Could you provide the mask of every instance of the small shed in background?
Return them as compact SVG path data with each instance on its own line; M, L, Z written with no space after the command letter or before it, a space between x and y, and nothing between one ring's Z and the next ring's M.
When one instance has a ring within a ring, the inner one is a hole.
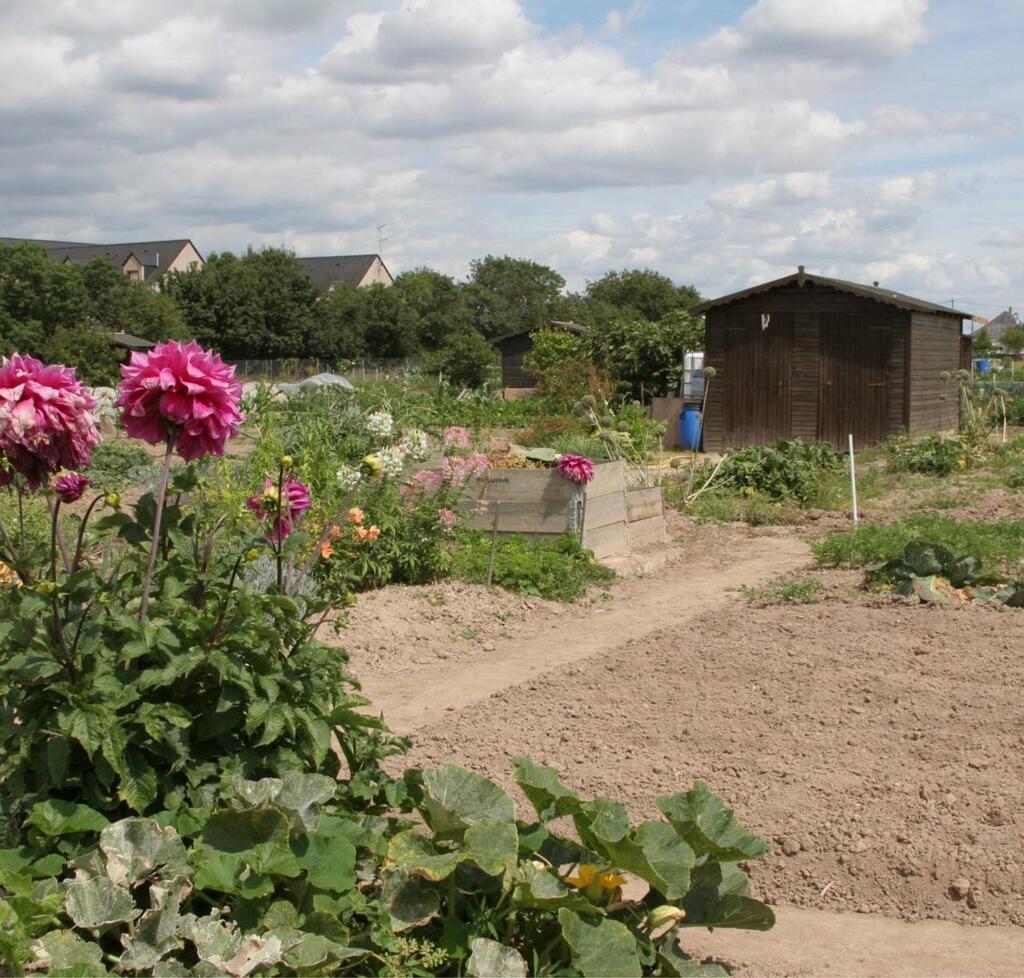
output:
M795 274L701 303L693 311L705 314L705 363L717 371L709 386L703 427L705 449L718 451L792 437L830 442L843 449L850 433L858 446L875 445L901 430L916 432L947 429L959 423L959 401L956 381L944 382L939 376L945 371L955 372L961 365L962 321L971 314L890 290L806 273L801 265Z
M584 325L569 321L553 321L548 324L498 337L491 341L500 351L503 389L521 391L534 388L533 380L523 369L523 358L533 350L533 336L536 332L547 329L572 333L580 336L588 331Z

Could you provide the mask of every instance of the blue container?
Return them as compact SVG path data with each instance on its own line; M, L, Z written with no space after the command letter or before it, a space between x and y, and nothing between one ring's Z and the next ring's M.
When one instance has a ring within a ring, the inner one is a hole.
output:
M976 368L978 372L983 374L991 372L991 362L987 359L980 359L976 361Z
M687 451L700 451L702 442L702 422L700 405L685 405L679 421L679 435L682 448Z

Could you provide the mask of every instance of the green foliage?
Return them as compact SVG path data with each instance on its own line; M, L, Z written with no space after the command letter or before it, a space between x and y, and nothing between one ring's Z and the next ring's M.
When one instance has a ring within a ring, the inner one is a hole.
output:
M668 277L650 269L625 269L609 272L596 281L587 283L586 294L590 300L612 306L629 317L657 321L672 313L685 312L702 300L699 294L692 286L676 286ZM703 345L687 348L700 349Z
M249 974L469 975L511 978L528 974L649 975L720 974L694 962L678 945L688 926L769 929L775 921L770 908L749 896L749 882L737 863L765 855L765 843L746 832L706 784L657 801L664 818L632 824L624 807L601 797L586 801L560 781L556 771L518 757L515 778L537 815L519 815L512 798L487 778L450 764L433 770L407 772L404 780L414 791L414 817L365 818L338 802L331 779L308 773L255 780L234 777L197 807L111 821L85 806L34 807L26 822L25 843L0 852L0 881L9 897L0 907L0 944L9 969L52 975ZM551 819L571 817L575 839L556 832ZM632 898L619 900L624 873L634 878Z
M1024 523L1003 520L988 522L960 521L937 515L920 514L889 524L863 524L857 528L833 534L811 545L817 560L822 566L857 567L882 563L901 556L909 543L924 543L941 547L953 554L969 554L980 561L986 572L1013 578L1024 554Z
M425 357L425 367L432 373L438 371L451 386L461 389L475 389L483 387L496 376L497 357L496 348L474 329L450 335L442 346L433 355Z
M395 280L394 288L399 291L416 320L418 344L422 349L428 351L440 349L448 345L450 340L473 329L465 290L449 276L424 267L401 273Z
M743 586L741 591L748 604L759 606L807 604L817 603L824 589L820 581L814 578L801 578L774 585L761 587Z
M986 357L996 352L996 347L990 337L986 328L983 328L972 335L972 352L975 357Z
M132 484L146 483L152 480L155 475L156 467L154 459L139 442L124 438L106 439L94 450L88 474L90 481L95 488L106 491L121 490Z
M119 366L124 351L114 345L104 333L91 325L85 324L69 327L58 327L44 337L37 347L36 355L45 362L75 365L78 378L86 384L92 386L116 386L120 378Z
M971 448L962 436L934 433L919 437L912 437L902 434L893 437L884 446L888 465L895 471L903 471L941 475L947 475L967 469L971 459Z
M473 324L484 336L489 338L520 331L536 329L551 320L565 284L564 278L552 269L529 260L489 255L471 262L469 283L465 287L465 296Z
M1024 328L1017 326L1010 326L1005 330L1000 338L1000 342L1003 348L1008 352L1015 355L1020 353L1024 348Z
M552 544L512 535L498 537L493 573L493 583L506 589L550 600L573 601L584 595L589 586L608 583L615 578L614 571L597 564L589 551L583 550L576 537L565 535ZM490 556L491 542L488 534L465 532L460 535L451 571L454 576L473 583L486 583Z
M538 394L549 412L565 411L582 397L601 386L590 359L587 341L582 337L565 331L544 329L531 334L532 350L524 357L523 366L527 374L534 379Z
M88 298L88 317L95 326L103 331L124 332L155 341L171 339L187 339L184 321L177 304L166 292L128 278L106 258L97 258L82 269L82 276Z
M830 444L822 442L804 442L799 439L782 439L769 446L750 446L728 455L719 471L720 483L741 494L759 493L771 500L780 501L793 500L802 505L808 504L813 498L823 474L841 469L843 460Z

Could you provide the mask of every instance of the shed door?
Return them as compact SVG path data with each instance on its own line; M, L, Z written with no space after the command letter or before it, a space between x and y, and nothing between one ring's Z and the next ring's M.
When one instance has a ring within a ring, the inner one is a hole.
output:
M726 447L739 447L750 444L765 444L790 435L792 313L772 313L765 328L760 314L739 308L726 326L723 386L724 412L724 441Z
M848 435L852 434L857 448L883 442L887 435L888 399L889 329L886 325L869 325L860 314L822 313L821 318L821 387L819 425L819 439L831 442L842 450L848 444Z

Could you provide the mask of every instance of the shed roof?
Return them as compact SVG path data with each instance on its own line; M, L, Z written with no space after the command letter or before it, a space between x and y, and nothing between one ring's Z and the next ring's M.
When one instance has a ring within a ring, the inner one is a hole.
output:
M540 331L546 329L582 335L588 332L588 327L573 321L552 321L538 326L514 331L491 339L493 345L515 337Z
M361 255L342 255L315 257L302 257L295 259L309 275L317 289L323 292L329 291L335 284L342 283L357 287L380 256L376 254L365 254Z
M830 288L901 308L913 311L941 313L962 319L971 317L971 313L949 307L874 285L866 285L805 272L804 266L798 266L798 271L791 275L703 302L693 307L693 311L699 314L711 308L737 301L778 288L794 284L802 287L807 283Z
M122 331L118 331L107 334L111 343L132 350L147 350L155 347L157 343Z

